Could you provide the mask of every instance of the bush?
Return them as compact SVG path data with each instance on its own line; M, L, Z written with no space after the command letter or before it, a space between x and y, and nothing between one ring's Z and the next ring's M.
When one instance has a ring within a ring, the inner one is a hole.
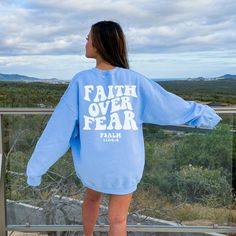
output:
M189 202L197 202L202 203L206 205L210 205L212 207L226 206L231 204L231 187L227 180L225 176L222 176L222 173L220 169L213 170L205 169L202 167L195 167L191 165L181 167L181 170L176 172L169 176L171 180L172 188L171 195L174 200L179 200Z

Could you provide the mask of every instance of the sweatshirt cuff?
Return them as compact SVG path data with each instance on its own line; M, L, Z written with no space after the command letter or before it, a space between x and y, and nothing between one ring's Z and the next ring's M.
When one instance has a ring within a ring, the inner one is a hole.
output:
M211 121L209 125L210 128L215 128L215 126L223 119L221 117L216 114L215 113L215 117L214 115L211 119Z
M211 126L214 128L222 119L220 116L216 115L216 116L213 120L212 118Z
M28 176L27 179L27 184L31 186L36 186L40 185L41 181L41 176L37 176L31 177Z

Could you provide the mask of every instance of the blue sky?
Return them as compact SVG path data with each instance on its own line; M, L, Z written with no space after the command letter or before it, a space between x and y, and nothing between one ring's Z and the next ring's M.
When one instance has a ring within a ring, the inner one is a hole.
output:
M65 1L47 0L18 1L6 0L0 2L0 73L15 73L42 78L56 78L66 80L70 80L74 74L82 70L96 66L94 59L89 59L84 56L85 50L86 37L92 24L101 20L113 20L118 22L122 27L126 36L129 57L130 67L150 78L185 78L202 76L207 77L216 77L227 73L236 74L236 0L200 0L196 1L182 0L138 0L134 1L124 0L120 1L112 0L99 1L91 0L69 0Z

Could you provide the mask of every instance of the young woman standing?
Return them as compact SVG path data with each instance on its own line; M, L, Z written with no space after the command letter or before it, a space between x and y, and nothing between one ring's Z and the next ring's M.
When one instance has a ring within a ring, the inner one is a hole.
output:
M150 123L162 125L177 125L202 126L213 128L222 120L211 107L191 101L186 101L180 97L167 91L157 83L134 71L129 68L125 38L124 34L120 25L113 21L101 21L92 25L87 37L86 50L86 57L96 59L96 67L79 72L74 76L67 89L61 98L35 148L27 167L28 184L34 186L40 185L41 177L71 146L76 174L81 180L86 189L82 211L84 231L84 236L92 236L94 228L96 222L103 193L109 194L109 219L110 225L109 236L126 236L126 231L128 210L132 199L132 195L141 179L144 169L145 157L142 123Z

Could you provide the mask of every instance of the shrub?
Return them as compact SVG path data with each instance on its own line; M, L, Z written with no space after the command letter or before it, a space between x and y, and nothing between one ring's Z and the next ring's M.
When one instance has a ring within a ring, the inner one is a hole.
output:
M191 165L183 166L180 171L178 171L169 176L172 185L171 192L172 198L176 200L177 199L182 201L184 200L188 202L197 202L202 203L207 205L211 205L211 207L225 206L231 204L231 187L227 180L225 176L222 176L222 172L220 169L212 170L201 167L195 167Z

